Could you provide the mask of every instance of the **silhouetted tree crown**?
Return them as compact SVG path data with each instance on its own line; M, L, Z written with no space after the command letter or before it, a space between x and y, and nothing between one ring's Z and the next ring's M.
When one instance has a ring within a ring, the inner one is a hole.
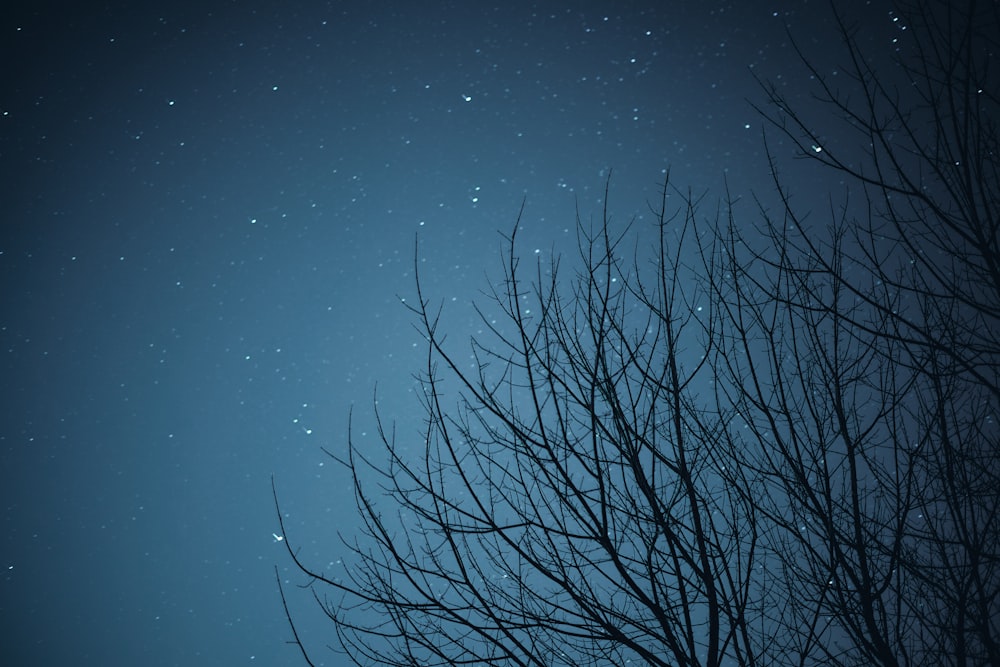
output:
M344 541L352 556L334 571L301 560L290 532L288 552L331 621L335 645L358 665L1000 665L1000 428L1000 251L997 38L1000 28L998 3L914 2L896 6L907 36L890 62L861 48L857 28L836 15L846 66L835 80L799 53L825 115L805 118L780 88L762 80L759 112L768 120L767 154L777 196L739 203L728 194L716 208L665 179L655 212L656 228L614 224L607 203L596 225L578 219L578 255L572 260L522 262L517 241L520 215L504 245L501 275L489 294L488 333L466 346L445 341L439 309L418 278L412 312L426 342L426 364L421 371L423 432L397 433L378 416L383 452L330 453L350 469L363 532ZM826 212L799 208L785 185L774 138L850 184L849 197L832 192Z

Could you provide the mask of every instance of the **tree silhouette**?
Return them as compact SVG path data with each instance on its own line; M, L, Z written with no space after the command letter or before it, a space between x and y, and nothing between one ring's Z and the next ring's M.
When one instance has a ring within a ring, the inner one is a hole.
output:
M890 70L865 57L855 28L838 19L851 84L840 89L801 53L827 115L806 119L777 87L761 81L767 102L758 109L800 154L851 182L858 204L832 195L827 215L799 209L784 184L776 155L768 152L779 204L744 213L730 197L709 216L702 198L664 183L652 242L638 224L616 225L606 208L595 226L579 221L579 269L569 277L558 262L521 263L514 228L506 244L503 277L492 293L489 336L472 342L473 370L440 331L439 314L417 280L418 302L411 307L428 346L422 379L425 431L399 436L379 419L384 458L363 455L352 445L343 461L352 472L365 533L348 543L354 558L340 578L301 561L289 536L287 549L331 619L340 646L357 665L501 665L1000 665L1000 430L996 424L1000 396L1000 245L997 74L988 68L1000 30L997 4L957 6L940 1L899 8L908 39Z

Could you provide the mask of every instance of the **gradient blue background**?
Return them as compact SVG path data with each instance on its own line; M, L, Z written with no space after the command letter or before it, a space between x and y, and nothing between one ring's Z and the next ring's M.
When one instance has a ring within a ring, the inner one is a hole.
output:
M269 479L276 478L290 535L308 561L333 568L343 554L336 535L354 536L358 524L346 473L320 451L345 452L348 410L353 405L357 442L377 455L371 401L377 383L381 408L407 438L422 417L414 392L423 346L399 297L414 298L414 243L428 295L444 303L451 339L460 346L481 328L470 305L499 273L499 248L526 197L521 240L525 255L574 252L574 206L586 217L600 214L607 169L614 169L611 210L620 222L637 214L640 234L668 166L676 183L720 197L725 178L734 194L771 196L762 143L762 122L745 100L763 100L751 70L805 103L809 82L790 49L786 28L831 72L836 42L825 1L528 3L330 2L81 3L73 9L37 2L3 10L0 31L0 497L0 662L10 665L298 665L272 573L276 563L289 583L301 583L280 544ZM292 604L318 664L337 665L342 659L321 647L333 637L306 593L292 587ZM838 185L790 172L798 201L821 201ZM875 47L888 49L893 33L889 8L875 1L856 18L885 28ZM791 160L791 149L773 137L777 155Z

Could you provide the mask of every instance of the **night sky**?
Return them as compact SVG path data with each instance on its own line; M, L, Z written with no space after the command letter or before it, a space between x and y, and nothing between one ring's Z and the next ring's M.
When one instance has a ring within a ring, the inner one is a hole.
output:
M836 39L826 2L653 2L643 3L207 2L79 4L9 3L0 20L0 468L2 663L10 665L302 665L284 616L272 568L290 582L293 607L319 664L336 665L341 659L321 647L332 639L280 543L270 480L275 477L290 538L310 563L335 564L358 524L346 472L321 451L345 452L348 414L353 405L356 442L377 454L372 405L377 386L380 410L411 434L422 418L414 390L425 350L401 299L414 299L414 252L428 297L444 305L451 341L461 347L482 328L471 305L500 273L501 234L510 232L522 200L527 201L519 239L525 256L574 253L576 205L586 219L600 214L606 177L612 169L610 211L621 224L634 216L640 235L668 167L674 184L719 198L727 181L734 196L774 198L763 155L763 122L747 101L763 101L754 73L807 103L809 76L796 62L786 30L828 71L836 70ZM791 147L772 134L772 150L787 163L797 202L822 201L841 184L796 168ZM854 17L875 28L872 46L889 51L894 29L888 7L875 1Z

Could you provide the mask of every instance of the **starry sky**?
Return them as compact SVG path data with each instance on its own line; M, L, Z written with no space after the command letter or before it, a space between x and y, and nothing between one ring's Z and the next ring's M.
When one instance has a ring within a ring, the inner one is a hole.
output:
M323 647L329 632L272 534L278 530L270 479L275 478L290 537L312 563L336 563L343 553L336 534L353 535L358 523L346 472L321 451L345 452L348 411L352 410L357 444L376 450L372 402L406 434L421 423L415 388L424 348L401 299L413 299L415 266L429 297L444 305L449 334L463 342L483 328L471 306L499 273L501 240L526 202L519 240L524 254L574 253L576 206L584 218L600 215L609 169L614 220L636 219L640 235L668 167L674 184L718 198L727 182L734 195L770 197L761 119L748 102L764 100L755 73L808 106L809 76L795 61L789 34L831 73L837 66L828 4L798 0L763 2L227 2L195 3L12 3L0 13L0 463L3 656L17 665L185 665L300 664L278 597L274 567L292 584L292 605L320 664L339 664ZM855 18L876 27L873 45L888 48L892 33L888 6L872 1ZM804 170L789 170L798 201L825 197L836 185ZM778 158L793 160L793 152L776 134L768 138Z

